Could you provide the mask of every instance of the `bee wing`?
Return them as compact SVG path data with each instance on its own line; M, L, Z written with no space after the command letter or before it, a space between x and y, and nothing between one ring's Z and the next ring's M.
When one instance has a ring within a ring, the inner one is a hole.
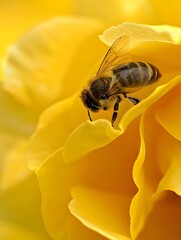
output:
M124 36L120 37L115 41L106 54L98 70L97 74L100 74L109 70L113 69L113 68L121 63L125 62L129 62L130 60L130 56L128 55L127 54L129 47L129 37L127 36Z

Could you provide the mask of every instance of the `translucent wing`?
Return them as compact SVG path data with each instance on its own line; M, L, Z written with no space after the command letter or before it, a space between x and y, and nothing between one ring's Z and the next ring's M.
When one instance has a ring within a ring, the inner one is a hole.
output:
M127 36L122 36L115 41L106 54L98 70L97 74L100 74L107 71L112 69L116 66L124 62L129 62L131 58L130 57L127 53L129 48L129 37Z

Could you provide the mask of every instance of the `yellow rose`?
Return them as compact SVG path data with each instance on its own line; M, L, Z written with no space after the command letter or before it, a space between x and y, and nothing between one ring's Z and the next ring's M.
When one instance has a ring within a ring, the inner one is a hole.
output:
M99 22L86 19L66 18L58 18L40 26L30 34L24 43L23 39L17 46L17 51L22 53L25 60L29 62L28 49L33 49L30 57L33 61L23 69L13 61L7 62L7 68L11 74L7 78L5 88L16 95L18 91L12 89L14 76L26 76L36 80L35 87L25 84L22 93L22 100L39 110L54 102L57 102L45 110L39 121L38 127L32 138L29 153L29 167L36 171L42 196L42 213L47 230L53 239L168 239L180 239L180 168L179 168L181 135L179 106L181 102L179 92L181 87L180 66L179 58L181 49L181 29L169 26L154 26L126 23L106 30L99 38L109 46L120 36L127 34L130 40L130 51L133 61L147 61L157 66L163 76L158 83L142 89L133 95L143 100L139 104L133 107L126 100L121 103L119 115L114 129L109 121L113 111L92 114L93 122L87 121L87 113L80 99L80 93L89 78L96 70L99 61L106 51L106 47L96 38L103 28ZM49 86L42 90L39 86L42 81ZM38 71L37 63L41 63L42 71ZM13 50L8 58L16 57ZM24 94L27 86L30 94Z
M1 166L0 203L0 238L5 240L12 239L48 240L55 239L180 239L179 225L180 219L179 205L180 201L179 161L180 147L179 102L180 74L179 54L180 48L180 29L167 26L156 27L143 25L127 24L105 31L100 39L109 46L121 35L128 34L131 42L130 53L134 60L149 61L158 67L163 76L159 82L134 94L134 96L144 99L139 105L133 107L126 100L121 103L118 118L113 129L109 121L113 111L92 114L93 123L89 123L86 110L78 97L91 76L95 73L108 47L97 38L109 24L127 21L143 22L152 24L165 23L180 25L179 15L181 4L177 1L172 2L172 6L164 2L148 1L113 1L86 1L78 0L62 2L54 0L50 4L43 1L27 3L14 1L10 4L4 1L1 5L1 36L0 56L6 54L8 45L35 23L60 14L74 14L95 17L102 21L71 17L56 18L41 24L9 48L2 70L0 92L1 117L0 121L1 137ZM44 109L46 109L41 117L29 149L29 138L37 126L37 120ZM29 152L29 167L34 170L38 178L38 184L34 175L27 167L27 152ZM41 212L41 200L38 185L39 183L42 196L43 222Z

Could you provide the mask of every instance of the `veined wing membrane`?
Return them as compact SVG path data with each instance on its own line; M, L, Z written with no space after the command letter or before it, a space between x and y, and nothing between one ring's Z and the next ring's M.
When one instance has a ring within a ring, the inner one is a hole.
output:
M100 74L102 73L112 69L118 65L122 63L129 62L131 58L130 57L127 53L129 49L129 37L127 36L122 36L116 40L110 48L106 54L98 70L97 74L101 75Z

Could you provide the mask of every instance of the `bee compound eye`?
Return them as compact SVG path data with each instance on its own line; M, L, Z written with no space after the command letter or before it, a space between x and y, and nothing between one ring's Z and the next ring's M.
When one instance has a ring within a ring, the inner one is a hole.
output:
M99 103L100 102L92 101L90 103L89 101L89 106L88 106L90 110L95 112L99 111L100 108Z
M96 112L97 111L100 109L100 103L94 99L94 97L88 92L90 91L84 90L82 94L82 100L85 106L92 111Z
M99 111L100 108L96 106L91 106L90 110L95 112Z

